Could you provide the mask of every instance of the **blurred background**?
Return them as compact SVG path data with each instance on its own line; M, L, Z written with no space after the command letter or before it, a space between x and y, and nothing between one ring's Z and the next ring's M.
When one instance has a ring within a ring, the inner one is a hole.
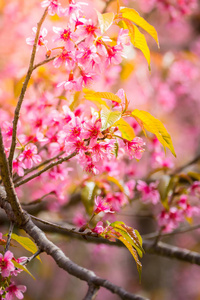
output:
M129 179L143 178L149 169L161 168L166 165L172 170L187 163L200 155L200 128L199 124L200 106L200 3L196 0L143 0L127 1L120 1L122 6L131 7L135 9L151 24L157 29L161 49L157 49L156 43L146 35L151 53L151 71L148 70L147 62L140 51L132 48L126 51L127 59L114 69L107 71L97 83L93 84L93 89L116 92L120 88L124 88L130 103L130 107L146 110L163 122L171 136L177 156L175 159L167 150L167 155L160 154L154 157L146 151L141 162L129 162ZM200 300L200 267L154 255L145 254L142 260L143 269L142 281L140 285L135 263L127 249L111 246L91 244L85 240L76 240L66 236L48 233L48 237L54 242L74 261L84 267L91 269L99 276L105 278L131 292L139 294L153 300ZM36 24L42 14L41 1L37 0L0 0L0 103L0 123L6 120L11 120L30 57L31 47L26 44L26 38L32 36L32 29ZM19 284L27 285L27 291L24 296L24 300L38 300L45 299L49 300L82 299L86 293L87 287L85 283L69 275L57 267L53 260L45 254L41 254L42 264L38 261L31 262L29 268L36 280L23 273L17 278ZM158 209L151 204L140 203L136 200L117 214L117 219L137 229L143 236L159 229L153 213L157 214ZM25 99L26 103L37 101L39 94L46 92L50 94L59 95L59 91L55 91L55 84L60 78L64 78L64 70L61 74L49 63L35 72ZM61 220L71 223L78 224L73 204L64 206L61 212L55 209L55 202L49 211L42 210L34 213L39 217L57 222ZM200 248L199 229L192 232L167 237L162 241L199 252ZM65 24L66 20L53 16L46 19L44 26L49 30L48 45L51 49L51 27ZM86 14L94 18L93 8L103 10L106 1L86 1L90 4ZM101 288L96 299L113 300L119 297ZM7 233L8 225L1 211L0 232ZM16 257L30 255L24 249L17 247L12 249ZM45 60L45 49L40 49L37 54L37 61ZM116 11L116 2L112 1L107 7L107 11ZM199 173L199 165L192 165L192 171ZM22 201L25 202L28 190L22 192ZM147 144L150 151L154 142L152 138ZM76 177L81 178L80 170L76 170ZM68 2L63 0L62 5L66 6ZM137 133L137 124L132 124ZM34 190L35 199L39 192ZM83 207L79 206L80 212L83 213ZM154 178L159 178L159 172ZM25 234L17 230L18 234Z

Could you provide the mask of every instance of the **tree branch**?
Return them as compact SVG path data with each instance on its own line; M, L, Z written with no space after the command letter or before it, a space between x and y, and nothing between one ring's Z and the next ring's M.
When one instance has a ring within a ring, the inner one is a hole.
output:
M13 124L12 140L11 145L8 161L9 161L9 168L12 175L12 165L15 149L17 143L16 139L17 133L17 128L19 117L21 107L29 81L31 77L33 70L33 66L35 58L38 40L39 39L39 35L42 24L44 21L47 14L48 8L47 6L40 20L37 25L37 30L31 56L28 70L22 88L17 105L15 110Z
M67 161L73 157L77 155L77 153L79 152L75 151L73 153L69 155L58 160L57 161L50 164L40 171L27 178L23 180L18 183L15 184L15 187L18 187L22 185L39 176L43 173L47 171L55 166L56 166L66 161Z
M151 254L155 254L166 257L188 262L192 264L200 265L200 255L199 253L178 247L161 242L155 245L153 241L143 240L143 247L146 253ZM48 224L49 222L44 224L40 224L41 220L36 221L37 226L41 228L45 232L62 234L63 235L82 240L82 241L92 243L99 244L103 244L111 246L124 247L124 245L119 241L113 242L94 235L95 234L88 234L88 232L82 232L81 234L75 229L71 225L71 229L69 224L64 226L58 226L54 226L53 223ZM85 235L86 240L81 237ZM68 228L64 227L69 226ZM36 220L35 216L34 219Z
M30 173L36 170L49 163L58 158L66 152L63 151L61 152L57 155L47 160L46 160L30 169L26 170L25 169L24 176L25 176ZM12 181L15 183L18 182L20 179L20 177L18 177Z
M52 257L59 267L63 269L72 275L88 283L98 287L103 287L107 289L113 293L118 295L121 299L126 300L147 300L147 299L130 293L118 286L112 283L105 279L103 279L95 275L95 273L89 270L78 265L69 259L63 252L63 251L50 241L47 238L43 231L36 226L32 221L27 214L27 222L20 227L25 230L28 235L33 238L33 239L37 245L39 250L45 252ZM6 212L9 217L12 217L13 212L10 204L9 204L4 197L6 195L0 191L0 205Z
M55 59L57 56L53 56L55 57L48 58L44 60L39 63L34 65L32 69L33 70L34 70L40 66L41 66L48 63L49 62Z
M181 172L186 168L193 164L197 163L200 159L200 155L197 156L193 159L187 163L179 167L173 171L170 175L175 175Z
M14 187L12 180L7 158L5 152L3 142L2 134L0 128L0 167L2 180L4 187L2 185L0 193L4 192L5 197L5 201L6 199L10 204L17 220L19 225L20 223L26 222L26 218L24 214L21 206L16 193ZM5 186L5 191L4 189Z
M94 300L96 298L99 288L99 287L94 285L94 284L89 283L88 286L88 290L86 295L83 300Z

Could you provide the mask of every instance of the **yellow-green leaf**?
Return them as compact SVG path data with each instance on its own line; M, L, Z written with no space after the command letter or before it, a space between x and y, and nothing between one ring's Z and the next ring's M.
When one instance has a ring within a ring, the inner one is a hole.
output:
M136 252L135 249L133 249L132 245L124 238L122 236L118 238L121 242L125 245L132 255L136 263L138 272L139 274L140 282L141 280L142 265L141 262L139 260Z
M35 280L35 278L34 277L26 267L18 263L14 260L12 258L12 262L16 268L20 269L26 272L27 273Z
M96 11L97 13L99 23L102 35L103 34L109 29L109 28L113 23L114 17L114 13L112 12L102 14L98 11Z
M71 110L72 111L73 111L77 108L81 101L80 96L80 91L76 91L78 92L75 92L73 101L71 103L69 107Z
M117 111L113 111L109 110L106 106L103 106L101 112L100 112L102 127L102 128L100 129L105 130L111 126L121 118L121 112Z
M148 23L145 19L140 16L138 12L131 8L122 8L121 7L120 12L122 15L122 17L127 19L131 21L142 28L152 36L157 43L159 48L159 45L157 33L154 27Z
M134 47L139 48L137 49L141 50L148 63L148 64L150 68L150 51L146 41L146 39L145 37L139 30L130 20L123 18L122 23L124 28L128 29L129 30L129 34L131 39L131 41Z
M103 105L109 109L109 107L105 101L100 98L95 97L91 95L92 96L87 95L89 96L85 97L85 99L90 101L94 103L98 108L101 108L102 106Z
M122 118L121 118L112 126L117 126L122 135L123 138L129 141L131 141L135 138L135 134L134 129L130 126L131 125L127 122Z
M117 221L110 224L110 225L115 231L120 233L137 251L141 258L144 252L144 251L142 247L142 239L138 232L136 233L134 229L128 226L124 223L120 221ZM138 236L139 234L140 238L139 240Z
M95 91L94 96L99 97L113 101L118 102L116 103L121 103L121 98L114 94L110 92L96 92Z
M143 128L145 129L156 135L156 136L165 149L166 147L169 148L173 155L176 157L176 156L171 138L169 134L164 126L161 121L152 116L150 113L140 110L136 109L132 112L132 116L138 121L139 119L139 124L141 123Z
M36 245L34 243L30 238L26 237L19 236L13 233L12 232L11 238L16 241L23 247L27 250L34 254L35 253L39 250L38 249ZM41 261L41 260L39 256L38 254L37 259Z
M107 176L106 179L111 182L112 182L119 187L119 189L123 192L124 192L124 188L123 187L117 179L111 176Z

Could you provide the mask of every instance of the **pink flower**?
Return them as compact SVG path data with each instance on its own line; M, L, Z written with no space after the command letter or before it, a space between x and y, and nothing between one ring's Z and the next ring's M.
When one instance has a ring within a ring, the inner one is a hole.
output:
M98 137L102 137L103 135L101 133L101 121L100 119L96 119L96 117L93 117L92 119L87 122L84 123L84 128L85 126L86 132L84 134L84 138L86 139L90 138L91 139L97 139Z
M104 232L103 222L101 221L100 221L95 225L97 226L93 229L92 230L92 231L98 233L96 234L100 234Z
M65 46L67 50L71 50L70 51L74 49L74 44L73 39L74 41L77 37L76 34L72 33L71 29L69 28L64 29L59 27L53 27L53 31L58 34L59 34L59 37L55 38L54 41L58 41L59 40L65 42Z
M199 197L200 195L200 181L194 181L190 188L191 195L194 195Z
M145 144L142 138L138 137L135 137L132 141L124 140L125 148L126 152L128 153L130 158L142 159L141 158L144 151L144 149L142 148Z
M158 225L162 227L164 232L170 232L176 228L178 227L179 223L183 220L183 216L181 212L175 207L171 207L169 211L163 210L158 217Z
M42 0L41 6L44 7L48 7L48 11L49 15L53 16L54 15L57 13L58 15L59 13L59 7L61 4L57 1L59 0L44 0L43 2Z
M134 190L136 183L134 179L129 180L128 182L126 182L125 186L127 189L128 194L129 198L133 198L134 196Z
M15 284L11 284L10 286L6 288L7 293L5 297L6 300L14 300L16 296L19 299L23 299L24 297L22 293L24 293L26 290L26 286L20 285L16 286Z
M90 19L89 19L85 21L84 24L79 26L79 30L80 28L82 32L81 31L81 36L83 35L86 39L87 43L93 42L91 41L96 37L100 35L100 29L94 25L93 21Z
M17 259L13 258L13 260L14 260L19 264L25 263L27 261L27 257L21 257ZM16 276L24 270L17 268L16 268L15 270L11 272L11 276L12 275Z
M138 180L137 189L137 190L141 192L142 196L141 200L145 203L146 203L150 202L154 204L154 205L158 203L160 199L160 196L158 190L157 191L158 182L153 182L148 185L147 183L141 180Z
M99 212L109 213L113 213L115 212L110 210L111 208L110 204L107 203L104 199L99 196L97 196L95 200L96 208L94 212L96 214L101 213Z
M43 28L41 31L39 36L37 49L38 51L38 46L45 46L47 45L48 41L44 39L47 34L47 32L48 32L46 28ZM32 46L33 44L34 46L35 38L36 37L28 37L26 40L26 42L27 44ZM36 34L37 30L36 26L35 28L34 26L32 29L34 35Z
M9 141L12 137L12 135L13 127L11 123L7 121L4 121L2 124L2 132L3 136L7 138Z
M81 227L87 223L87 221L83 214L79 212L78 211L73 219L73 223L77 226Z
M122 101L121 103L115 102L117 101L112 101L113 106L116 107L121 105L125 105L125 93L124 88L123 90L122 88L118 90L116 94Z
M20 176L24 176L24 169L26 169L26 167L24 163L19 161L20 160L16 159L13 161L13 168L14 172L15 172Z
M174 167L174 164L171 158L170 157L166 157L164 152L162 151L158 151L154 153L153 152L152 159L152 163L153 167L156 167L160 168L158 167L168 168L170 169Z
M59 68L63 63L65 64L68 70L69 70L73 69L75 64L74 57L73 53L71 51L67 51L64 47L62 51L55 59L54 58L53 64L55 68Z
M119 45L115 45L117 46L107 46L107 56L105 64L107 65L108 64L120 64L122 60L122 56L121 58L123 48Z
M130 38L129 31L130 30L126 29L125 30L121 28L119 32L117 40L117 44L124 46L124 45L129 46L131 43Z
M98 54L97 51L96 47L94 44L88 46L88 43L81 43L81 44L76 52L76 59L84 68L92 66L93 67L96 63L97 65L101 63L101 59Z
M41 159L40 155L37 155L37 147L35 145L31 144L30 144L26 146L23 152L24 153L21 153L18 159L20 161L24 161L25 167L30 169L31 168L33 167L33 163L38 164L36 163L40 163L42 159Z
M4 255L4 257L0 252L0 261L1 275L2 277L6 277L10 276L10 272L14 271L15 269L14 265L11 260L13 259L13 253L9 251L5 251L7 252Z

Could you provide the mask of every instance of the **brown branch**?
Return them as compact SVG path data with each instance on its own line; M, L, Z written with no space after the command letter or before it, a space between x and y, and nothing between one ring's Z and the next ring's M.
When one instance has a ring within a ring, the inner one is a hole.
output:
M178 247L161 242L158 242L156 246L153 241L143 240L143 247L146 253L150 254L154 254L188 262L193 264L200 265L200 255L199 253ZM120 241L112 242L110 241L86 232L79 234L77 229L73 229L70 225L61 226L53 225L53 223L47 224L50 222L45 222L45 224L40 224L41 220L37 220L36 225L44 231L50 233L56 233L82 240L82 241L92 243L99 244L103 244L111 246L124 247L124 246ZM81 237L86 236L86 240ZM67 229L66 230L66 226L69 226ZM34 217L35 221L37 219Z
M196 157L187 163L182 166L179 167L172 172L173 173L169 175L175 175L181 172L188 167L193 164L197 163L200 159L200 155L197 155Z
M72 261L64 254L62 250L50 241L47 238L43 231L40 230L32 221L27 214L28 221L20 227L25 230L28 235L33 238L38 247L39 251L45 252L52 257L59 267L63 269L72 275L80 279L81 280L85 281L89 284L98 287L103 287L107 289L113 293L118 295L121 299L126 300L148 300L144 298L133 294L128 292L122 288L112 283L105 279L99 277L95 275L95 273L89 270L78 265ZM7 202L5 198L4 199L5 194L0 192L0 205L5 211L9 217L13 217L14 213L12 210L11 205Z
M86 295L83 300L95 300L96 297L99 289L99 287L94 285L94 284L89 283L88 286L88 290Z
M48 8L46 8L40 20L37 25L37 30L31 56L29 65L27 73L21 91L17 105L15 110L13 124L12 140L11 145L8 162L9 160L9 166L11 174L12 174L12 165L15 149L17 142L16 138L17 134L17 128L20 112L21 106L24 99L25 93L27 89L27 87L33 71L34 70L33 68L36 52L39 35L42 24L44 21L47 14Z
M57 161L50 164L40 171L25 179L15 184L15 187L18 187L22 185L39 176L43 173L47 171L55 166L56 166L63 163L63 162L67 161L73 157L77 155L77 151L74 151L73 153L69 155L58 160Z
M14 188L9 167L7 158L5 152L3 142L2 134L0 128L0 167L3 186L1 186L1 193L4 192L5 198L10 204L17 220L19 225L20 224L27 221L26 220L26 219L21 206Z
M61 152L57 155L47 160L46 160L39 164L28 170L25 170L24 175L25 176L30 173L40 168L54 160L58 158L66 152L63 151ZM18 177L12 181L15 183L17 182L22 178Z
M53 56L55 57L48 58L44 60L39 63L35 64L32 69L33 70L34 70L40 66L41 66L48 63L49 62L55 59L57 56Z

